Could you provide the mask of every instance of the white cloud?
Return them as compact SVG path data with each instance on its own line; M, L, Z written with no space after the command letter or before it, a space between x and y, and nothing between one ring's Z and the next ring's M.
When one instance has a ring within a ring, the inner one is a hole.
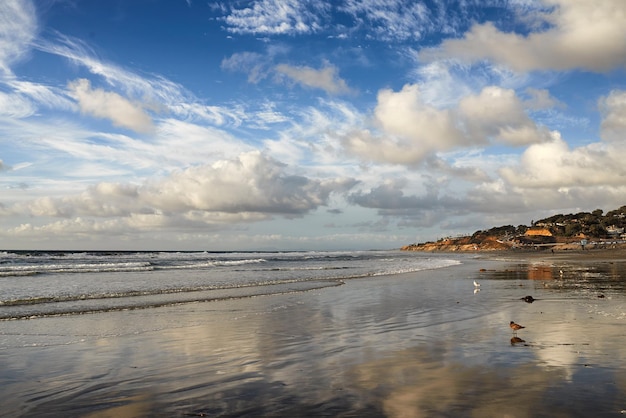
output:
M479 94L466 97L461 100L458 107L461 122L465 127L466 134L471 138L471 143L483 143L490 140L510 145L525 145L543 141L548 138L547 131L540 130L525 112L523 104L512 90L491 86L483 89Z
M238 9L231 7L230 14L221 18L229 32L238 34L273 35L303 35L327 32L330 38L341 39L348 39L356 33L364 34L366 39L374 39L386 42L401 42L421 39L433 33L455 35L468 26L467 22L480 18L480 9L475 2L451 2L436 1L429 4L408 0L347 0L340 2L324 0L256 0L249 3L249 7ZM502 0L482 0L479 5L485 7L502 7ZM227 13L228 6L224 4L212 5L214 9L222 13ZM332 20L336 15L346 15L346 19Z
M29 99L33 106L36 104L42 107L53 109L59 111L76 111L77 107L74 101L67 96L67 91L63 89L27 81L14 79L7 82L7 85L23 97Z
M358 176L358 168L353 166L354 161L349 161L341 148L338 140L346 131L351 129L364 119L363 115L346 102L342 101L319 99L317 106L312 106L299 109L297 116L290 124L277 132L278 138L269 138L263 141L263 147L270 155L293 166L306 166L313 170L317 170L329 176L335 175L342 176Z
M436 24L436 15L421 2L398 0L348 0L339 8L344 12L352 15L356 22L368 25L368 32L372 32L371 36L384 41L414 39L420 39L424 32L430 32Z
M158 200L158 205L166 210L199 210L231 213L254 212L273 214L299 215L325 204L331 191L340 191L353 184L353 180L312 180L302 176L287 174L284 165L255 151L241 155L237 160L222 160L210 166L192 167L184 171L176 173L157 186L158 193L150 198Z
M575 148L571 148L558 132L552 132L550 141L532 145L521 155L519 166L501 168L501 176L512 186L525 189L548 188L562 190L565 194L576 190L580 193L586 189L604 188L607 195L614 195L616 188L624 188L626 176L626 167L622 161L626 161L626 91L615 90L599 100L599 105L604 117L601 123L601 130L603 141Z
M36 13L32 1L28 0L3 0L2 6L0 6L0 70L6 75L12 75L11 65L25 56L30 50L30 43L35 38L37 31L37 24Z
M132 132L125 134L94 131L59 117L51 119L37 116L26 119L12 117L0 118L0 135L6 151L0 157L15 168L21 160L31 161L31 169L13 176L12 183L25 182L31 185L34 195L43 193L45 179L73 179L77 185L102 181L119 181L123 179L135 179L139 181L147 176L166 175L174 170L193 165L208 164L219 159L226 159L254 149L254 145L246 144L244 140L220 129L171 118L158 120L152 135L146 138L135 138Z
M177 102L173 101L167 104L168 109L173 113L173 116L183 120L189 120L200 123L208 123L220 126L228 125L239 126L246 116L242 108L238 106L226 107L207 105L198 102L191 98L185 101L185 98L181 98L181 102Z
M141 100L141 106L145 109L153 109L164 113L168 111L178 118L185 119L190 118L220 125L232 121L237 125L241 120L241 114L236 110L222 108L215 106L208 106L200 102L195 96L180 85L160 76L148 77L142 76L97 58L95 54L84 42L58 34L56 41L52 42L40 40L37 45L40 50L66 58L79 65L85 66L90 72L103 78L109 85L136 100Z
M455 178L473 182L487 181L489 179L489 175L481 168L476 167L472 165L467 165L459 164L459 161L456 161L456 164L450 164L448 161L436 156L433 156L426 161L426 166L429 171L440 173L451 176ZM481 161L480 165L488 165L483 161Z
M271 102L265 102L261 104L260 110L254 112L254 119L255 120L251 121L252 126L262 129L270 129L268 125L272 125L280 123L288 122L291 120L286 115L276 109L276 105Z
M553 133L551 141L544 143L531 145L522 155L519 166L502 168L501 175L510 185L521 188L546 188L557 189L598 187L596 186L623 187L626 176L626 167L623 163L626 159L626 148L622 143L617 146L610 144L594 143L587 146L571 149L558 133Z
M532 25L541 28L526 35L502 32L492 23L476 24L460 39L449 39L444 41L438 50L423 51L422 56L428 59L448 57L471 61L487 59L506 65L518 71L545 70L563 70L579 68L595 71L604 71L626 65L626 3L622 0L604 0L600 2L585 0L541 0L549 11L542 13L535 11L523 17Z
M220 159L229 159L244 152L250 151L254 148L240 139L220 129L169 118L160 121L157 127L154 140L149 144L141 144L146 149L136 149L130 148L129 152L144 154L152 161L155 167L161 165L164 170L170 171L177 168L208 163Z
M9 93L0 91L0 116L17 119L26 118L33 116L38 116L42 108L51 109L58 111L76 111L78 108L74 102L69 98L64 90L60 88L51 87L27 81L20 80L13 78L5 80L5 84L10 91Z
M399 93L386 89L379 92L377 105L374 111L375 119L385 134L392 135L407 141L406 145L415 148L414 155L425 155L435 150L448 150L462 143L462 134L455 125L452 113L446 109L439 109L424 103L417 85L405 85Z
M36 111L36 109L30 101L18 94L7 94L0 91L0 115L12 118L25 118L33 115Z
M524 106L529 109L534 110L539 110L548 109L556 107L564 108L565 105L550 95L550 91L543 89L537 89L528 87L525 92L530 96L528 100L524 101Z
M110 119L114 125L130 129L139 132L151 132L154 128L150 117L140 104L131 102L127 99L114 92L107 92L101 89L92 89L89 81L85 79L80 79L68 84L68 88L71 96L75 98L78 102L81 112L100 118Z
M626 91L614 90L606 97L600 98L599 105L604 117L601 126L601 134L603 139L607 141L626 143Z
M314 0L255 0L249 8L231 10L231 14L223 18L228 30L233 33L246 34L273 35L287 35L313 33L320 30L322 21L326 15L328 6L325 2Z
M4 139L5 143L25 152L32 163L32 171L43 173L31 180L40 183L46 178L64 178L71 177L85 181L95 181L99 178L114 176L125 176L145 174L144 170L171 169L173 165L178 165L175 143L164 149L125 135L100 133L87 130L61 119L56 119L51 122L47 120L32 120L6 119L0 126L0 134ZM50 129L50 123L54 123L54 129Z
M380 90L378 97L378 103L374 112L374 123L381 131L375 132L366 129L355 130L344 136L343 144L349 152L367 160L396 164L416 165L433 154L461 147L471 147L492 143L498 143L515 146L526 145L547 140L549 132L539 127L526 115L523 104L516 95L514 91L493 86L484 88L479 94L463 97L456 108L448 109L440 109L424 103L418 85L407 85L399 92Z
M310 88L318 88L323 90L330 94L338 94L351 92L345 81L338 76L338 71L336 67L327 64L324 68L317 70L306 66L296 67L285 64L281 64L275 67L277 72L285 75L296 82Z
M384 210L386 215L405 215L419 209L427 209L446 208L450 210L458 206L459 202L452 198L447 196L439 196L439 191L433 188L427 191L424 195L420 197L413 195L405 195L403 189L406 184L406 180L393 180L383 182L382 184L372 188L367 193L359 192L352 193L349 197L350 201L360 206L380 209Z
M158 223L164 226L187 222L213 224L228 222L243 222L258 221L276 215L291 217L300 216L328 203L329 194L345 192L356 183L351 179L317 180L289 173L286 166L256 151L240 155L237 159L219 161L211 165L196 166L173 173L165 179L149 181L141 185L114 183L100 183L77 195L54 198L44 197L28 202L21 202L5 208L5 213L20 214L26 213L39 217L59 217L71 219L98 217L105 218L126 218L126 222L133 225Z
M419 84L420 94L424 102L437 107L449 107L453 106L463 97L472 93L472 87L468 85L468 80L475 80L476 76L469 78L466 73L462 78L455 71L459 66L455 66L449 61L437 61L424 65L417 64L413 74L419 81L415 84Z
M111 86L123 91L128 97L144 97L148 100L152 100L156 102L167 102L166 98L171 97L179 98L182 88L174 83L159 77L153 78L142 77L134 73L99 59L94 51L84 41L58 34L55 40L38 39L36 46L39 50L65 58L78 65L84 66L93 74L100 76Z
M224 70L242 72L246 72L248 75L248 82L255 84L267 77L269 72L269 66L263 55L255 52L243 52L241 53L236 53L227 58L223 59L221 63L221 68Z
M267 54L263 55L255 52L245 52L233 54L229 57L222 60L221 65L222 69L235 72L245 72L248 76L248 82L256 84L267 78L272 74L278 74L274 81L278 81L283 78L287 78L306 87L313 88L318 88L323 90L330 94L339 94L352 92L346 83L338 74L338 69L333 65L326 63L323 68L317 69L307 66L294 66L286 64L282 64L274 65L278 55L284 55L287 51L283 48L278 47L268 48Z

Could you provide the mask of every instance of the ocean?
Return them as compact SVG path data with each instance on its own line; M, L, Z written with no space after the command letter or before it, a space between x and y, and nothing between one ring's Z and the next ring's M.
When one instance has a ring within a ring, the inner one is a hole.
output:
M304 291L342 284L345 280L368 277L394 275L457 265L461 262L448 256L438 256L396 251L278 252L195 252L29 251L2 251L0 255L0 320L35 318L53 315L64 315L157 307L176 304Z

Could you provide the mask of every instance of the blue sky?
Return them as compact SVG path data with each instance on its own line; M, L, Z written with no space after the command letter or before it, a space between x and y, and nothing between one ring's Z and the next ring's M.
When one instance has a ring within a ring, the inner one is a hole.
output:
M0 7L0 247L10 249L105 249L266 250L398 248L403 245L508 224L517 225L557 213L615 209L626 204L626 3L622 0L466 0L462 1L356 0L331 1L269 0L216 2L193 0L4 0Z

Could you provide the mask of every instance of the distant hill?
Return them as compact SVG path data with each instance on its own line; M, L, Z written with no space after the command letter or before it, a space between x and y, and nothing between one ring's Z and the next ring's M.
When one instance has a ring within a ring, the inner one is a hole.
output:
M506 250L514 248L533 247L538 248L542 247L556 249L570 247L572 243L579 246L584 242L595 243L615 242L626 240L626 205L610 211L605 214L602 209L597 209L592 212L582 212L564 215L560 214L536 221L532 221L530 226L524 225L514 226L510 225L495 227L488 230L475 231L471 236L453 237L443 238L435 242L430 242L407 245L401 249L409 251L487 251Z

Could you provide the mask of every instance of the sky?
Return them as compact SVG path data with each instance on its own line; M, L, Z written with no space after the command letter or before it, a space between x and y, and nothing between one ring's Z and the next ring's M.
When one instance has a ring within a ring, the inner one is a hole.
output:
M504 225L525 225L552 214L617 209L626 203L626 0L264 0L242 1L175 0L3 0L0 4L0 249L180 250L317 250L388 249Z

